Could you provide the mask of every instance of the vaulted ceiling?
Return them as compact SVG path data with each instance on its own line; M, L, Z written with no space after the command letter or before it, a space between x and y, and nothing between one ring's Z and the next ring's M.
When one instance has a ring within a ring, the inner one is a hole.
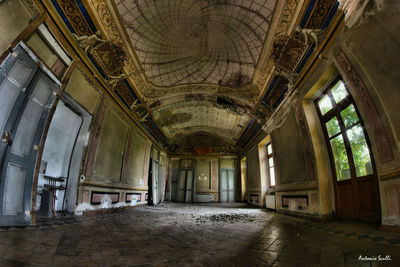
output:
M79 11L87 26L81 23L72 31L81 36L94 34L95 30L99 30L103 39L110 40L109 44L101 44L101 48L96 48L88 52L101 68L106 80L124 73L128 76L111 87L131 112L139 117L147 112L149 116L140 122L162 143L166 146L178 143L182 140L190 140L190 136L212 136L231 145L241 146L248 140L248 136L262 126L285 95L306 60L306 54L315 49L305 36L296 36L295 27L314 30L322 29L331 19L337 7L335 0L308 1L288 0L284 1L266 0L100 0L76 1L55 0L73 24L77 20ZM123 60L119 57L115 60L107 61L112 49L121 50L124 55ZM87 9L87 14L81 10Z
M134 49L144 70L148 81L157 86L171 86L196 83L219 84L235 87L247 86L251 81L270 25L275 4L275 0L168 0L148 1L116 0L116 5Z

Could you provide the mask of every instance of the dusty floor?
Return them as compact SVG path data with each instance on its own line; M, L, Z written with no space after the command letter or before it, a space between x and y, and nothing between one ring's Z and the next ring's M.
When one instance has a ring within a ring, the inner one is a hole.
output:
M248 207L242 204L213 204L191 205L170 203L163 206L152 207L143 206L111 213L44 221L38 227L0 229L0 266L134 266L138 265L159 266L343 266L400 266L400 234L379 231L370 226L361 224L335 222L324 224L291 217L260 209Z

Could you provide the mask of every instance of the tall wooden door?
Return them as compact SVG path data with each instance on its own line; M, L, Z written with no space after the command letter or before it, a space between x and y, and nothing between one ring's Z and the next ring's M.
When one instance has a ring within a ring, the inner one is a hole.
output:
M34 64L21 49L17 49L8 60L13 61L13 57L17 58L7 74L0 88L0 99L4 100L3 97L7 97L14 105L9 105L9 110L7 115L2 114L2 140L1 155L2 153L1 166L0 197L0 225L20 225L29 224L31 219L30 216L32 192L32 185L37 155L45 124L48 118L49 112L55 98L53 92L57 92L59 88L48 76L41 71L34 68ZM12 83L12 86L6 83ZM6 112L5 108L2 112Z
M159 183L159 168L160 166L158 162L154 160L152 160L152 204L154 205L158 204L160 200L159 197L159 187L158 189Z
M178 186L179 187L178 200L180 202L192 202L193 182L193 170L189 169L182 169L180 170Z
M338 218L374 222L380 221L380 209L379 192L376 171L369 140L359 113L353 100L346 87L345 83L338 77L319 98L315 101L320 118L324 131L331 159L331 163L333 171L335 190L336 213Z
M172 169L171 182L171 200L177 202L178 200L178 178L179 180L178 174L178 170L174 168Z
M234 171L232 170L226 169L222 169L220 173L220 202L232 202L235 200L234 197Z

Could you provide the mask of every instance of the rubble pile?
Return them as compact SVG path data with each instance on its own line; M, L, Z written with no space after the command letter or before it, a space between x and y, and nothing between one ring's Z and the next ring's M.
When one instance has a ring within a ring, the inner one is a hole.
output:
M253 217L246 214L214 214L212 215L199 216L196 220L197 223L217 222L232 223L241 222L245 222L245 223L254 221Z

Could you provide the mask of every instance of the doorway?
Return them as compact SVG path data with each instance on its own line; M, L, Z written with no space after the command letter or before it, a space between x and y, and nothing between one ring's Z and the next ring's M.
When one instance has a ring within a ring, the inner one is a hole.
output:
M234 188L235 188L234 170L232 169L221 169L220 174L220 202L234 202L235 200L234 196L235 194Z
M39 175L36 207L40 215L50 216L60 211L65 211L70 213L74 213L79 175L79 170L82 158L83 151L87 138L91 117L81 106L67 96L63 96L57 106L49 128L44 147Z
M0 225L25 225L31 223L32 189L36 160L45 125L59 88L59 81L57 83L38 67L34 61L19 44L0 67L0 127L2 138L0 149L1 172L0 185Z
M172 168L171 175L171 184L170 189L171 187L171 201L176 202L178 201L178 181L179 183L178 174L178 169L176 168Z
M159 185L160 167L160 163L152 158L150 158L149 169L149 174L148 195L149 195L148 202L149 205L156 205L160 202Z
M246 201L246 193L247 189L246 187L247 181L246 174L247 170L247 166L246 157L244 157L241 161L241 200L242 202Z
M178 185L179 190L178 201L181 202L185 202L187 203L192 202L193 188L193 170L191 169L180 169Z
M368 136L357 108L343 80L338 76L329 86L320 97L315 100L315 104L321 121L330 156L334 179L336 211L338 219L357 220L371 222L380 222L380 206L378 182L375 165Z
M161 162L159 165L158 182L158 203L164 202L165 196L166 183L165 178L165 166L161 165Z

